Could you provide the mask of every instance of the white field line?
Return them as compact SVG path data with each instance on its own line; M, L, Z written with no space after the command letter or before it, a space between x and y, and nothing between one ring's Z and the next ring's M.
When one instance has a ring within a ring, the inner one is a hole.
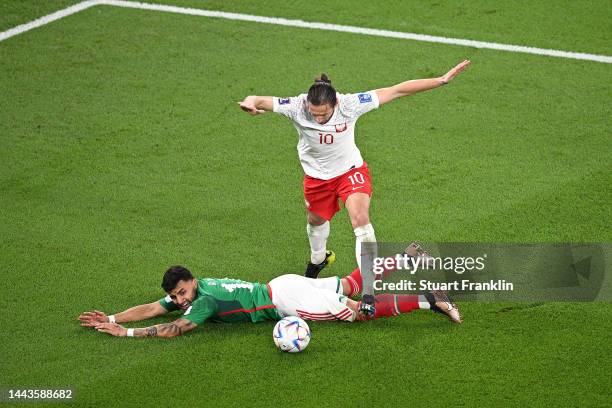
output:
M190 15L260 23L322 30L351 33L374 36L453 45L512 52L599 62L606 63L612 63L612 56L572 52L514 45L426 35L332 24L251 15L172 6L117 0L89 0L4 32L0 33L0 41L48 23L98 4L129 8L176 13Z
M97 0L88 0L58 11L25 24L20 25L6 31L0 33L0 41L3 41L11 37L25 32L52 22L76 13L101 3Z

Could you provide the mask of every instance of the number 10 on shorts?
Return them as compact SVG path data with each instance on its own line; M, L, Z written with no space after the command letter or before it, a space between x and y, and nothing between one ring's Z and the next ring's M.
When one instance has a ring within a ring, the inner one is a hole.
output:
M359 172L356 172L351 175L348 176L349 181L351 182L353 186L357 184L364 184L365 182L365 180L363 174Z

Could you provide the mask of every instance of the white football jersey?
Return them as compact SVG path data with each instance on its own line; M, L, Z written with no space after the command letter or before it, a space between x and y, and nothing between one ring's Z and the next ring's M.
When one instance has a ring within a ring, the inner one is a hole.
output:
M287 98L273 97L273 111L281 114L291 119L298 132L299 138L297 147L300 161L306 174L317 179L328 180L343 174L352 169L363 165L363 160L360 152L355 143L355 123L360 116L378 107L379 103L378 97L375 91L352 94L337 94L338 103L330 120L324 124L318 124L308 110L307 95L301 94L295 97Z

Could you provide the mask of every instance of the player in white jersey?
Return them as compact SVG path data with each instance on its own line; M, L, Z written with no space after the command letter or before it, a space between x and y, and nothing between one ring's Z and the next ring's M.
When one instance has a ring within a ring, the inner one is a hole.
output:
M316 278L321 270L335 258L334 254L325 248L330 229L329 220L339 211L338 198L345 203L356 237L356 257L358 265L362 266L363 284L362 312L374 315L374 275L366 266L369 260L376 256L375 233L369 218L369 210L372 188L368 167L355 143L355 123L360 116L398 98L429 90L447 84L469 64L470 60L465 60L440 77L406 81L389 87L352 94L341 94L336 92L325 74L317 78L307 93L288 98L250 95L239 103L241 109L253 116L271 111L279 113L291 119L299 134L298 153L305 174L304 191L306 206L308 210L307 231L311 249L311 257L305 276Z

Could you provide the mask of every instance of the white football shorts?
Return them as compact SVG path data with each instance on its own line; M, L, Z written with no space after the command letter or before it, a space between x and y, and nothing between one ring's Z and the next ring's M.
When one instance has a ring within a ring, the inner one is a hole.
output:
M342 286L338 277L333 277L318 279L313 279L293 274L288 274L277 277L268 283L272 293L272 301L277 308L277 312L283 317L288 316L298 316L305 320L340 320L352 322L356 317L356 313L347 306L347 297L342 294Z

